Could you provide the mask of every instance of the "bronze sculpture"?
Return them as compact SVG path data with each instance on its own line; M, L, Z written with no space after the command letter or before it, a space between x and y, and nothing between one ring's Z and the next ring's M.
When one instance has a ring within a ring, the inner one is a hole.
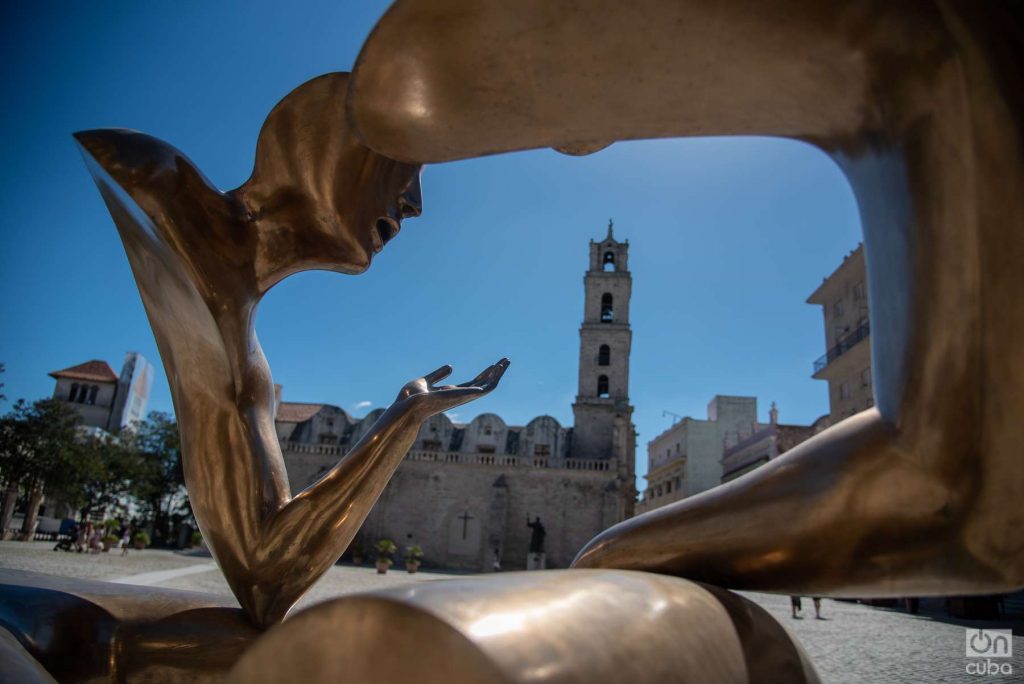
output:
M1005 592L1024 586L1024 537L1019 532L1022 514L1008 502L1024 498L1023 425L1013 417L1023 411L1024 356L1018 343L1024 319L1021 307L1024 199L1014 190L1024 179L1024 111L1017 87L1024 21L1019 6L923 0L896 3L778 0L596 2L572 6L535 0L512 4L494 0L397 0L378 24L358 58L349 95L349 114L365 144L399 160L428 163L544 146L587 152L616 140L668 136L760 134L797 138L823 149L845 171L860 204L869 281L876 407L844 421L741 480L624 522L602 533L579 554L574 567L614 567L669 573L728 587L838 596L890 596ZM398 103L385 97L396 88L409 95Z
M272 381L252 328L255 305L272 285L297 269L317 267L358 274L398 228L398 218L419 214L418 166L389 161L356 143L332 117L344 104L345 74L329 74L297 88L274 109L261 132L253 178L235 192L217 193L182 154L161 141L130 131L90 131L76 135L124 243L168 371L182 435L187 483L198 522L243 611L234 610L213 597L0 572L0 594L18 597L0 609L0 619L29 649L0 643L5 672L54 673L70 681L219 681L230 668L235 681L277 681L287 672L306 678L333 679L339 672L357 681L388 681L420 672L424 658L450 663L426 681L447 681L456 662L462 681L527 681L542 673L551 682L599 674L624 656L665 651L661 644L685 638L689 646L653 663L641 658L633 666L637 681L659 681L670 674L698 680L814 682L817 676L799 646L760 607L727 592L668 577L615 571L549 573L538 582L525 574L510 574L489 585L450 583L443 591L404 590L334 602L260 638L256 627L272 627L344 549L409 447L420 423L431 414L469 401L495 388L509 363L503 359L463 386L432 386L451 371L447 366L410 383L352 452L323 478L290 501L272 423ZM324 620L349 635L345 649L327 649L307 631L323 635ZM606 643L629 618L632 637L610 652ZM397 608L403 640L374 638L379 630L388 630ZM381 666L381 647L407 655ZM536 540L544 537L539 518L532 523ZM552 662L552 649L565 653Z
M554 570L462 579L367 593L313 606L267 632L242 656L228 678L230 684L296 680L323 682L395 682L509 684L619 681L640 684L661 684L665 682L736 683L818 682L814 670L799 644L760 606L731 592L670 577L635 572ZM331 636L331 647L324 648L324 635L345 635L344 640Z
M75 134L121 235L168 373L182 437L183 461L192 508L205 540L244 610L255 624L265 626L279 621L310 586L341 556L411 444L425 418L484 395L496 386L509 362L503 359L463 386L433 386L452 371L447 365L405 385L394 402L340 464L292 499L273 423L274 395L270 370L255 335L254 320L259 299L277 282L301 270L324 269L353 274L367 270L373 256L398 232L401 219L420 215L419 166L394 162L367 149L351 137L342 117L348 74L335 73L318 77L297 88L274 108L260 132L253 175L241 188L219 193L181 153L162 141L133 131L101 130Z
M427 413L477 397L496 386L508 362L495 364L467 386L430 388L448 368L409 383L367 440L320 483L289 502L273 428L270 374L251 329L258 298L282 277L309 267L357 273L418 208L418 164L541 146L585 154L618 139L678 135L761 133L799 138L823 148L845 169L861 205L870 280L877 408L849 418L781 459L725 487L621 524L599 536L579 555L576 566L636 568L727 586L831 594L893 595L1007 590L1024 584L1020 513L1010 503L1024 495L1024 465L1018 459L1024 359L1017 343L1024 319L1021 307L1024 199L1014 192L1022 177L1021 101L1012 81L1021 51L1020 11L1014 7L922 0L900 4L782 0L648 0L628 5L600 0L585 6L529 0L513 5L492 0L398 0L370 36L351 77L328 75L302 86L275 108L261 134L254 177L235 192L219 194L176 149L141 134L109 131L78 135L120 231L166 363L189 461L188 484L201 527L248 617L262 627L276 622L347 544ZM397 639L403 656L460 658L466 679L561 681L607 677L666 634L673 645L654 648L636 676L664 676L667 665L688 681L814 681L813 669L777 623L728 591L655 574L604 570L508 575L337 600L259 635L216 600L161 596L167 605L147 616L147 598L33 578L4 578L4 620L22 644L0 643L0 659L45 682L31 658L48 665L67 643L33 651L31 633L92 628L75 648L102 647L105 659L75 681L123 677L147 657L166 660L160 678L222 677L240 653L236 680L272 680L279 667L324 678L340 674L381 681L409 664L398 658L385 673L357 669L391 654L383 632L398 619L408 632ZM358 622L376 630L345 647L363 660L351 668L321 641ZM228 661L211 656L210 643L234 644ZM637 640L619 638L628 617L637 618ZM700 657L711 653L728 661L701 666ZM497 638L524 658L511 663ZM182 650L194 647L197 661L183 664ZM50 601L51 612L21 609Z

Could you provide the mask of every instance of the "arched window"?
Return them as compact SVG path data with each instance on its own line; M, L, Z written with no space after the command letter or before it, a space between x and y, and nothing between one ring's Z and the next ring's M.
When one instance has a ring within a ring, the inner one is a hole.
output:
M609 395L609 381L607 375L601 375L598 379L598 384L597 393L598 397L603 398L607 398Z
M614 253L610 251L606 251L603 256L602 262L604 271L616 271L615 258Z
M85 402L91 405L95 403L98 391L98 386L94 385L90 387L87 401ZM84 396L84 389L83 394Z
M69 402L77 402L77 397L79 390L79 383L73 383L69 395Z
M613 297L610 293L606 293L602 296L601 305L601 322L613 322L614 318L613 307Z
M598 366L610 366L610 349L609 345L600 345L599 351Z

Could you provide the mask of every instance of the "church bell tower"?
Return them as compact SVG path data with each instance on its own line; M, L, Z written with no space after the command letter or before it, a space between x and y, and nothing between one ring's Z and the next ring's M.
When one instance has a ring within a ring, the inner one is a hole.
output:
M631 420L633 408L629 403L629 362L631 343L629 312L632 281L628 266L628 241L616 241L613 234L613 223L609 221L607 236L600 242L590 241L589 268L584 277L585 298L583 323L580 329L580 345L578 391L573 407L574 419L572 458L610 460L610 469L619 471L623 505L620 516L632 516L632 501L635 496L635 431Z

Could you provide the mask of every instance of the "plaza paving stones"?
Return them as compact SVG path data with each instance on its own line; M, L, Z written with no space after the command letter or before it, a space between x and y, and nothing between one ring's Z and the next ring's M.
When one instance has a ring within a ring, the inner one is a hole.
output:
M967 664L979 660L965 658L965 627L1010 628L1009 623L954 622L827 599L823 601L823 620L815 620L811 600L804 599L803 619L791 619L789 597L744 592L747 597L764 607L800 640L826 683L851 683L926 682L930 684L979 681L1024 682L1024 632L1017 626L1013 640L1014 657L991 662L1010 662L1015 673L1011 676L970 675L966 671ZM0 567L35 571L64 576L127 582L143 583L147 585L230 594L221 574L208 556L192 556L157 550L131 551L123 558L118 550L100 554L78 554L52 551L52 544L38 543L0 542ZM301 607L340 595L413 583L466 576L444 573L422 572L412 575L400 570L381 576L371 567L333 566L303 599Z
M790 597L740 592L766 609L801 642L825 682L838 684L925 682L930 684L979 681L1024 682L1024 631L1015 630L1012 658L991 660L1011 662L1013 677L968 675L966 665L978 659L965 657L966 627L1008 629L1011 625L1005 622L951 621L899 611L828 599L822 600L822 620L816 620L810 598L803 598L802 620L791 618Z

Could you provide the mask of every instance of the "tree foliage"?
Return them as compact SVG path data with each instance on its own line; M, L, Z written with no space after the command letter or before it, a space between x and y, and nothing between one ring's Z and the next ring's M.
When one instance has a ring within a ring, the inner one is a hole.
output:
M20 399L8 414L0 418L0 481L7 489L16 489L26 493L45 487L50 493L62 495L74 489L79 474L78 463L78 425L81 420L75 411L62 402L46 398L30 404Z
M184 484L179 431L175 420L167 414L159 412L151 412L146 420L134 427L135 445L141 457L142 465L140 473L135 480L132 492L145 517L151 522L162 538L168 537L171 516L192 517Z
M91 436L81 440L76 449L74 469L74 483L70 489L62 489L60 498L80 509L82 519L89 517L94 510L105 510L112 506L123 506L132 489L134 482L144 473L144 464L133 443L132 434L116 436Z
M48 498L70 504L85 518L97 511L134 508L140 522L152 525L159 538L169 539L172 519L180 521L191 517L184 485L179 436L176 421L169 415L156 412L117 435L89 434L79 428L80 418L77 412L65 402L47 399L29 404L20 399L8 413L0 418L0 487L28 496L34 491L45 493Z

